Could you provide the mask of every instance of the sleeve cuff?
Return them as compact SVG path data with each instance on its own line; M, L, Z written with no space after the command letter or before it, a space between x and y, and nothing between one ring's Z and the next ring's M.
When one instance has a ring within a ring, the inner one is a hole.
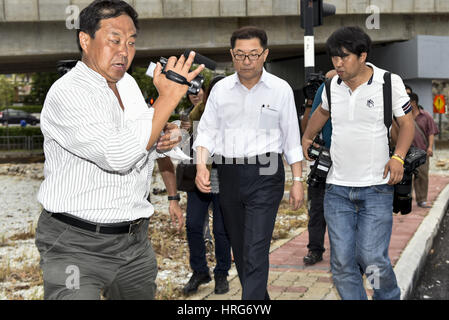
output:
M197 147L201 146L202 147L206 148L209 152L210 155L213 155L215 151L214 144L212 140L207 137L203 136L198 136L194 143L193 144L192 149L196 151Z
M297 162L302 161L304 158L303 154L302 147L298 147L285 152L284 151L284 156L288 164L290 165Z

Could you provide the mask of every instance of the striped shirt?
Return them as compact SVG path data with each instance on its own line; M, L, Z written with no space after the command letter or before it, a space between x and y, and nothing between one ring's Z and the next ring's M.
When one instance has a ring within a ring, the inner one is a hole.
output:
M92 222L101 223L116 223L150 216L155 212L152 206L146 199L149 193L154 161L157 155L153 146L149 153L146 149L151 133L154 109L148 107L135 80L128 73L116 84L124 107L122 111L117 98L103 77L80 61L73 69L53 84L47 95L41 115L41 127L44 137L44 150L45 156L44 179L38 194L38 200L48 212L64 212Z

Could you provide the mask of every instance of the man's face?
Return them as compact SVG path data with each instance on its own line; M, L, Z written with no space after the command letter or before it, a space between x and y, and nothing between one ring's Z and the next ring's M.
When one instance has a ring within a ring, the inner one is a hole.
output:
M350 52L343 48L344 57L336 56L332 57L332 62L337 73L340 78L344 81L350 80L357 76L361 72L362 68L365 65L367 53L361 53L360 57L355 54Z
M203 89L201 88L199 93L196 95L190 95L188 96L192 104L196 106L199 103L203 101L204 93Z
M244 80L252 80L260 76L262 72L264 62L265 62L268 55L268 49L264 49L261 45L259 38L253 38L251 39L238 39L236 40L234 49L230 50L233 61L234 68L237 72L240 78ZM241 61L235 56L238 55L248 55ZM261 55L262 55L258 57L255 55Z
M108 83L115 83L121 79L130 66L134 57L135 53L136 28L131 18L127 15L122 15L114 18L106 19L100 21L100 29L95 33L95 38L91 38L88 34L80 31L80 43L83 50L83 58L90 67L104 77Z

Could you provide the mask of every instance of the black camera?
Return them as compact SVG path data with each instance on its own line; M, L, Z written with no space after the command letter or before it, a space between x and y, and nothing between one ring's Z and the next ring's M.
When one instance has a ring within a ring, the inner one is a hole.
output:
M332 166L332 161L330 155L329 149L324 146L325 142L317 135L307 151L309 157L315 161L311 168L307 181L307 185L308 184L313 187L316 187L322 183L325 183L327 175L331 166ZM314 144L320 145L319 147L315 147Z
M412 209L412 177L418 167L426 162L427 156L426 152L413 146L411 146L404 160L404 170L403 179L397 184L394 187L393 212L396 213L400 212L403 215L410 213Z
M202 75L198 75L196 78L191 81L187 92L187 95L192 94L192 95L196 95L199 93L202 86L204 82L204 78ZM162 73L163 73L171 80L178 82L170 77L174 75L172 74L168 74L165 70L166 65L168 60L167 58L161 57L159 61L161 63L162 67ZM177 75L176 73L173 74Z
M60 77L61 77L71 70L74 66L75 67L78 61L79 60L59 60L57 63L57 71Z
M189 87L187 94L197 95L199 93L204 82L204 78L202 75L198 75L196 78L189 82L181 75L171 70L167 71L165 69L168 59L163 57L161 57L159 61L162 66L162 73L164 73L167 79L168 79L181 84L188 85ZM193 62L197 64L204 64L205 67L211 70L215 70L216 66L216 62L198 53L195 53L194 61ZM151 62L147 70L146 74L152 78L156 67L155 63ZM189 48L183 54L186 59L187 59L191 51Z
M315 96L318 89L325 80L325 76L320 72L318 73L310 73L308 77L307 81L303 88L303 92L306 99L308 99L313 100Z

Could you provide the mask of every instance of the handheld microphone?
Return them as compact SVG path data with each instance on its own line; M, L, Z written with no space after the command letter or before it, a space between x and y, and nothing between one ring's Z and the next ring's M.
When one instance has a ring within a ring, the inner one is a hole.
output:
M217 65L216 62L202 55L197 52L195 52L194 63L199 64L204 64L206 68L210 69L211 70L215 70ZM187 59L189 55L192 50L188 49L186 49L183 55Z

